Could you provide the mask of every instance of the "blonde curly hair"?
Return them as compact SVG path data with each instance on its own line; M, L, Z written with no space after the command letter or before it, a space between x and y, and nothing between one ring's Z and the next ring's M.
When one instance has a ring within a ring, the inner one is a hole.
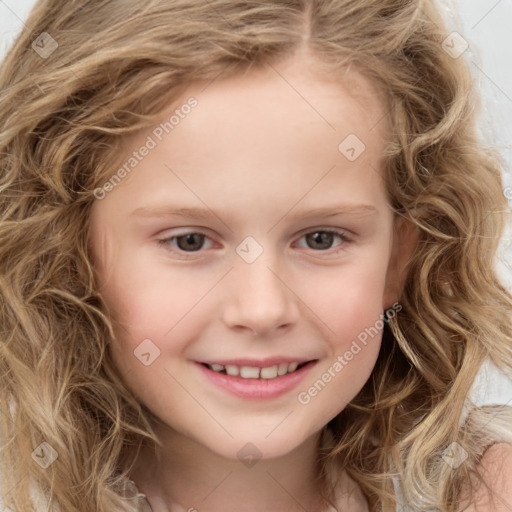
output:
M385 96L394 139L388 150L385 176L389 198L396 213L414 223L420 232L401 299L402 311L386 325L378 361L365 387L328 426L333 442L322 458L324 477L332 467L344 467L364 492L372 511L395 511L396 500L391 477L399 477L410 507L453 512L485 448L496 440L512 441L511 407L474 408L463 425L459 425L466 397L481 364L489 357L502 370L512 370L510 310L512 299L493 272L493 261L504 225L507 204L502 192L500 156L482 144L476 134L477 95L465 59L455 59L442 48L448 32L432 0L145 0L39 0L0 69L0 323L1 469L4 500L15 512L32 510L30 495L34 488L48 499L48 509L70 512L134 511L136 506L129 498L128 468L133 465L136 449L147 443L159 443L148 419L150 414L124 386L107 349L114 337L111 319L99 292L89 250L89 214L96 188L102 185L119 163L120 145L127 135L154 124L163 109L193 81L232 75L289 57L304 43L332 71L350 65L370 79ZM32 462L32 452L44 441L58 453L58 458L47 470ZM467 462L452 470L440 455L454 441L468 452ZM44 33L44 46L49 52L36 51L38 36Z

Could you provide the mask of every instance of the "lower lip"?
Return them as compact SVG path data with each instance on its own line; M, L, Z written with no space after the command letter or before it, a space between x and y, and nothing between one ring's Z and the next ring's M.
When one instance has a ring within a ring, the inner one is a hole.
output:
M292 373L277 377L273 379L245 379L241 377L228 375L213 371L200 363L196 363L205 376L214 384L220 388L236 396L249 399L270 399L279 397L291 391L301 382L316 363L316 361L311 361L299 369Z

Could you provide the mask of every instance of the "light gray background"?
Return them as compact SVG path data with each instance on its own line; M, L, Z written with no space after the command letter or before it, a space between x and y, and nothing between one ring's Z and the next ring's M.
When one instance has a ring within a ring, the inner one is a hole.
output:
M482 136L486 143L499 149L506 161L506 168L504 174L504 187L512 187L512 153L511 149L512 135L512 0L437 0L450 26L450 30L460 32L470 45L463 57L467 59L477 80L484 99L484 107L480 124ZM0 61L22 27L31 7L35 4L35 0L0 0ZM512 222L502 240L502 249L496 261L497 269L505 285L512 291Z

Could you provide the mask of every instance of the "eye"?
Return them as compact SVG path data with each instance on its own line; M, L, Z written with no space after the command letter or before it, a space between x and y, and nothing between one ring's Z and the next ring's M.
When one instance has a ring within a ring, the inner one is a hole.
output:
M165 248L169 249L169 246L177 247L180 251L187 252L196 252L203 248L204 243L207 238L205 234L198 232L191 232L180 235L177 235L160 240L158 240L158 244L165 247Z
M205 248L205 241L211 240L206 234L199 232L186 232L182 234L175 235L157 241L158 245L164 247L166 250L177 253L193 253L198 252ZM341 242L336 245L339 246L351 241L343 231L327 229L317 229L301 236L300 239L305 239L307 244L306 248L313 249L316 251L326 251L332 248L335 240L337 237Z
M300 238L305 238L308 248L323 251L325 251L332 248L332 245L335 238L341 239L340 246L345 242L349 242L348 238L344 232L335 230L329 230L319 229L305 234Z

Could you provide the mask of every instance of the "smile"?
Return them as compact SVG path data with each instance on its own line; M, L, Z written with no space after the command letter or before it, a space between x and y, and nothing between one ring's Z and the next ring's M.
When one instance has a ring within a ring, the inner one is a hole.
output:
M258 399L266 399L275 398L291 391L299 384L313 366L315 366L318 360L282 361L276 364L262 363L258 366L242 363L234 365L234 361L220 363L210 362L196 362L197 366L210 382L223 390L240 397Z
M233 376L239 376L246 379L274 379L279 376L283 376L287 374L292 373L304 366L306 362L303 363L293 362L291 363L281 363L277 365L261 368L248 366L226 365L226 366L214 363L210 365L206 365L212 370L216 372Z

